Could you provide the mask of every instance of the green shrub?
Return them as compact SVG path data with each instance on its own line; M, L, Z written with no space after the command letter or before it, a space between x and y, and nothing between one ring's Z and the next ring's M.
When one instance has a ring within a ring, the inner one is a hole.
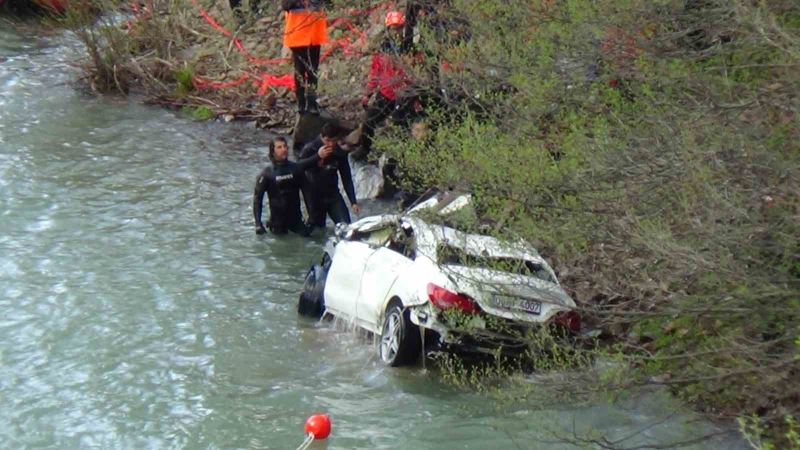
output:
M210 120L215 118L216 116L212 109L208 107L204 106L191 106L187 105L182 108L183 113L189 116L194 120L199 121L205 121Z
M175 71L174 75L175 81L177 85L176 90L176 96L182 97L186 95L194 89L193 80L194 76L194 72L192 68L186 66Z

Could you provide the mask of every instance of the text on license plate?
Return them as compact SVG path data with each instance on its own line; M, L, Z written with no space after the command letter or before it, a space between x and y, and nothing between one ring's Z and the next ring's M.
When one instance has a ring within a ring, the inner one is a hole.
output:
M507 309L520 310L533 314L540 314L541 312L542 305L540 301L534 300L515 298L500 296L494 296L494 302L497 306L502 307Z

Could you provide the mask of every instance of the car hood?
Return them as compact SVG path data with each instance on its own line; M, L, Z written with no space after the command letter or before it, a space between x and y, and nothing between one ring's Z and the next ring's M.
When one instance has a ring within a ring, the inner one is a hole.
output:
M548 320L555 314L562 311L567 311L575 308L575 303L563 289L558 284L527 276L507 273L485 268L476 268L452 265L444 265L441 269L455 284L459 293L466 294L475 300L486 313L509 319L530 322L543 322ZM539 314L526 311L526 307L531 306L531 301L541 302Z

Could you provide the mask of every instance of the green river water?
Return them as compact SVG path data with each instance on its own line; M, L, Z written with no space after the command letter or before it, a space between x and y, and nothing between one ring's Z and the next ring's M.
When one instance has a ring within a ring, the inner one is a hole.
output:
M192 122L173 112L142 106L129 99L83 95L73 82L81 75L73 65L82 48L67 34L0 18L0 449L59 449L110 448L295 449L303 440L302 424L312 412L330 413L333 423L332 438L311 448L350 449L435 449L576 448L554 440L553 431L567 435L594 429L615 439L630 436L624 447L689 439L716 429L660 395L643 394L623 403L538 410L529 404L502 411L487 397L458 390L441 382L433 370L385 368L377 361L373 343L331 326L297 318L295 304L305 270L320 251L322 240L254 235L250 204L253 181L265 162L264 134L247 126ZM744 448L730 435L689 448Z

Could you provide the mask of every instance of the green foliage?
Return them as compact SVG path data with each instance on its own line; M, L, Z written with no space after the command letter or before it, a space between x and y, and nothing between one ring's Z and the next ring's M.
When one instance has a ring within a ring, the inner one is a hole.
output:
M113 7L113 3L107 0L94 0L74 3L58 21L77 36L85 45L90 58L87 68L93 88L101 92L109 92L114 91L124 93L128 91L132 77L129 70L125 67L126 57L131 52L131 43L125 34L123 29L116 25L108 18L98 14Z
M774 450L779 448L789 450L800 450L800 426L798 426L796 418L789 415L783 416L783 422L785 426L783 436L784 440L773 440L768 437L768 432L764 427L761 420L757 417L753 416L749 417L740 417L737 421L742 434L753 448L759 450Z
M199 121L206 121L215 118L215 113L209 108L205 106L187 106L189 105L183 107L183 112L194 120Z
M434 355L443 379L457 387L488 394L498 400L497 408L516 407L524 402L535 403L537 408L545 408L549 405L561 403L566 400L575 401L578 397L585 396L585 392L560 391L543 382L536 389L524 375L532 371L540 373L561 373L561 381L590 371L597 355L591 351L576 349L573 341L562 333L545 326L538 326L523 330L512 328L505 322L489 316L480 318L449 309L443 313L441 318L457 333L473 336L482 336L486 340L500 333L524 342L524 348L498 343L495 352L478 359L467 360L449 353ZM614 377L612 369L602 371L603 376Z
M468 40L437 36L435 23L423 30L424 50L433 66L443 60L456 69L422 81L422 92L448 92L438 109L426 118L431 130L424 138L412 138L396 127L377 139L376 147L398 160L407 187L422 185L464 189L473 193L477 218L472 227L530 241L557 267L570 268L561 283L572 288L585 316L614 346L585 345L605 358L622 356L628 363L603 376L604 385L617 388L621 379L633 385L651 379L664 380L678 395L711 414L765 414L766 434L780 437L788 423L774 420L776 410L800 414L794 378L800 369L796 356L800 318L798 263L800 152L800 29L797 25L800 5L789 1L764 2L588 1L454 1L449 21L469 30ZM559 363L535 367L544 371L563 366Z
M185 66L175 71L174 77L176 82L176 93L180 98L186 95L194 89L193 81L194 75L195 77L194 71L191 67Z
M187 35L195 37L191 20L197 20L190 3L179 0L149 0L137 5L138 14L130 10L130 4L113 0L88 0L71 3L65 16L60 19L61 24L74 33L85 45L89 58L85 68L93 87L100 92L126 92L133 84L154 95L173 95L181 97L191 90L191 84L185 78L195 67L183 64L183 68L173 62L177 48L185 51ZM204 56L205 52L198 52L197 58ZM171 82L178 82L174 90L171 86Z

